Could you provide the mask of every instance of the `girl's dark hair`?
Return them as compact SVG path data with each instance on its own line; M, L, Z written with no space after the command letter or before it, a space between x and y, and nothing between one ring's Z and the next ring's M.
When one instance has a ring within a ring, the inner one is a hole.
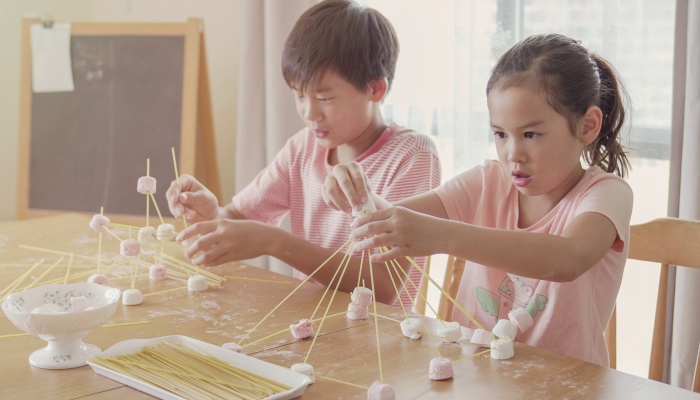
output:
M494 68L487 85L487 94L494 88L504 89L513 86L530 85L545 93L549 103L557 112L566 117L574 134L578 134L578 123L590 106L597 106L602 110L603 118L600 132L595 141L585 147L584 158L589 165L598 166L604 170L625 177L630 167L625 148L619 143L619 135L625 121L625 104L629 104L628 97L613 66L599 55L591 54L577 41L560 34L532 35L517 44L503 54Z

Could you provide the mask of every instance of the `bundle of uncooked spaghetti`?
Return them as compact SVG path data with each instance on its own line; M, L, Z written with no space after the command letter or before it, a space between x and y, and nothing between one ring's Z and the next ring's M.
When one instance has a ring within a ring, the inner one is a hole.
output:
M136 353L116 356L107 358L93 357L89 361L95 364L154 385L188 399L260 399L289 390L289 387L242 369L238 368L210 355L204 354L192 344L184 341L180 344L164 341L157 345L145 347Z

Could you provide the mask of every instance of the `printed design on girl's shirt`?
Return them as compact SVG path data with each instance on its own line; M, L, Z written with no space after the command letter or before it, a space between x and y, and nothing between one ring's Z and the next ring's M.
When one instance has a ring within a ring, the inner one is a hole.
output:
M508 319L508 312L513 309L524 308L534 318L538 312L543 311L547 302L547 297L537 294L535 296L533 287L526 284L520 277L513 275L507 275L501 283L496 293L488 290L482 287L477 287L475 291L477 300L481 305L482 309L497 319Z

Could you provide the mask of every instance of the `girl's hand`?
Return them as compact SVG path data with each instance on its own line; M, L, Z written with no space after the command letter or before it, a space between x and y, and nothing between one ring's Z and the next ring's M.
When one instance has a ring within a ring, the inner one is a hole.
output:
M184 215L188 222L196 223L197 222L214 220L218 218L220 210L216 196L203 185L190 175L185 174L180 176L180 181L181 189L178 191L177 181L173 181L166 193L166 197L171 214L178 219Z
M441 252L440 250L447 241L445 236L447 231L443 226L448 221L423 214L401 207L393 207L356 218L351 225L354 229L351 235L352 239L359 240L354 247L354 251L376 249L371 257L372 261L382 262L409 256L426 256ZM384 247L388 249L388 252L382 253Z
M186 239L200 235L198 239L184 251L184 255L196 265L203 265L207 267L215 266L229 262L244 260L257 257L266 253L266 248L272 239L269 233L269 227L256 221L219 219L215 220L197 223L182 231L175 240L180 242Z
M362 204L366 203L371 195L371 189L369 181L361 165L356 162L351 162L344 164L339 164L333 167L331 173L327 176L321 191L323 199L329 207L351 214L353 210L358 211L362 209Z

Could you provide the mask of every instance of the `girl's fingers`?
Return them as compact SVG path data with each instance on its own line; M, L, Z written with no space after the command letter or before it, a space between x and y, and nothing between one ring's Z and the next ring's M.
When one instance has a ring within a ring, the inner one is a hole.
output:
M355 228L351 233L350 238L354 240L363 240L363 238L368 238L376 236L386 236L386 234L392 233L394 230L393 224L388 220L379 220L363 225L359 228Z
M404 256L404 248L399 246L395 246L390 248L388 252L380 253L382 252L374 252L371 256L371 260L374 262L383 262L398 259Z
M331 201L341 210L347 213L352 213L352 208L349 203L346 196L338 184L336 180L329 176L326 182L326 193Z
M203 264L208 265L221 256L227 252L227 248L220 242L212 248L202 253L192 260L192 263L196 265L201 265Z
M211 232L216 229L217 221L207 221L194 224L185 229L176 237L176 241L180 242L198 234L205 235Z
M386 220L390 218L393 214L393 208L381 210L372 213L355 218L351 224L352 228L356 229L365 225L371 222L378 221ZM360 237L359 235L356 237Z
M390 234L383 234L375 236L368 237L355 243L353 249L355 252L365 250L377 249L382 247L391 245L392 239Z

